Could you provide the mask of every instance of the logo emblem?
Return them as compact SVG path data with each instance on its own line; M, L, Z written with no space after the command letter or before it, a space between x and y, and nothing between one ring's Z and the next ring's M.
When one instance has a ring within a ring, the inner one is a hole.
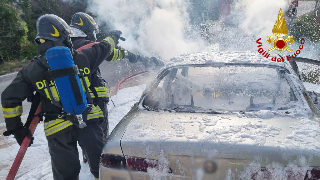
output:
M80 23L74 23L80 26L83 26L83 22L81 18L82 17L79 17L80 21Z
M58 30L57 30L55 26L52 25L54 29L55 33L50 33L51 35L55 37L59 37L59 35L60 35Z
M269 52L274 50L275 49L279 51L288 50L286 51L292 52L292 49L291 49L286 45L291 44L295 41L293 36L289 36L285 39L284 37L288 34L288 29L286 25L286 21L285 21L282 9L280 9L276 22L276 23L273 28L272 32L277 38L278 39L274 39L272 36L268 36L267 42L272 45L273 43L273 47L267 50L269 51Z

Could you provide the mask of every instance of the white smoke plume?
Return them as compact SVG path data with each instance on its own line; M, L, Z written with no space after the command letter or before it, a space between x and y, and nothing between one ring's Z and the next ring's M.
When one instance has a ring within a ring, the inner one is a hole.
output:
M200 38L191 39L186 36L186 32L190 31L189 20L189 16L187 12L188 4L187 0L119 0L115 1L95 0L91 0L89 3L88 11L96 15L98 22L104 22L112 26L113 29L121 30L123 32L123 36L127 39L125 42L120 42L120 45L127 49L147 56L159 56L164 60L168 60L174 56L179 54L192 52L201 50L201 42Z
M239 23L239 29L246 34L255 38L253 40L261 39L262 44L263 43L264 49L267 49L273 47L266 42L268 35L272 36L276 38L272 31L274 25L276 21L280 8L283 10L284 16L290 5L293 0L239 0L234 2L234 13L237 13L240 18L236 18ZM319 43L312 43L309 39L305 38L306 42L305 43L304 48L299 55L299 57L304 57L314 59L319 59ZM291 45L289 45L293 52L282 51L280 52L271 52L275 55L279 54L282 56L291 55L295 53L299 48L301 41L295 37L295 42ZM310 9L302 8L302 3L300 0L298 10L298 15L300 10L305 13L314 10L312 5ZM288 28L290 28L290 22L288 18L286 18ZM251 50L257 50L257 45Z
M237 16L243 16L240 18L238 18L239 22L239 26L246 34L250 35L254 35L257 37L265 37L266 40L267 35L272 35L272 29L276 21L280 9L281 7L284 13L285 13L287 9L289 4L289 0L239 0L234 3L234 9L237 13Z
M273 36L272 31L281 7L285 14L292 0L233 0L231 6L231 11L229 15L211 23L206 30L210 34L202 37L200 32L195 32L195 28L192 28L190 24L190 12L196 10L192 10L191 1L198 2L195 0L119 0L115 1L95 0L89 0L87 10L95 15L97 21L106 23L113 29L121 30L124 36L127 40L123 42L121 41L119 45L133 52L148 56L156 56L161 58L166 61L175 56L180 54L206 50L207 43L214 44L219 44L219 50L250 50L257 51L257 45L256 40L260 38L264 45L264 49L269 49L272 45L267 44L266 40L268 35ZM294 48L300 45L297 39L294 45L293 43ZM208 10L216 13L219 9L210 9ZM289 53L283 51L279 53L284 56ZM207 39L206 45L203 41L204 37ZM219 1L211 1L219 4Z

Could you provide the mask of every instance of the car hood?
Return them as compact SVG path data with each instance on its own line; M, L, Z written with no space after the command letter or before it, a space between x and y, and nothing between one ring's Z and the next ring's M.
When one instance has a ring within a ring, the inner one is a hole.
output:
M313 157L317 159L320 155L320 142L319 133L320 135L319 123L302 117L298 118L283 116L255 116L251 113L250 117L240 114L216 114L182 113L156 112L144 110L141 110L129 123L121 140L121 145L124 155L136 157L148 157L158 159L160 154L176 156L213 156L221 158L244 159L253 159L257 157L266 157L270 161L277 161L288 162L289 156L304 156ZM263 114L272 113L270 111Z

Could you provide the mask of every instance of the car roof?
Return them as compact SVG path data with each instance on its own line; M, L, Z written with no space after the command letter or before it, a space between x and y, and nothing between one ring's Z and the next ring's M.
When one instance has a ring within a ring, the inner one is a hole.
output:
M291 69L286 61L285 63L281 62L282 63L271 61L271 56L267 59L256 51L222 51L216 52L212 51L208 51L206 52L199 52L187 54L183 54L175 57L170 60L171 61L166 64L167 69L169 67L185 65L202 64L226 63L241 64L250 64L255 65L253 64L266 65L266 66L271 65L277 67L283 67L281 68Z

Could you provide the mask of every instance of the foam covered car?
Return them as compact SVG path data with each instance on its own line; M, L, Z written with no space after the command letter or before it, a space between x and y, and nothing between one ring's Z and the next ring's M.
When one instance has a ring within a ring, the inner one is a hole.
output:
M312 101L297 73L289 63L278 63L267 60L255 52L204 52L185 55L173 58L167 66L161 70L152 83L148 85L139 102L134 105L129 113L123 118L110 135L102 153L100 169L100 179L120 180L137 179L271 179L320 179L320 126L318 118L319 112Z

